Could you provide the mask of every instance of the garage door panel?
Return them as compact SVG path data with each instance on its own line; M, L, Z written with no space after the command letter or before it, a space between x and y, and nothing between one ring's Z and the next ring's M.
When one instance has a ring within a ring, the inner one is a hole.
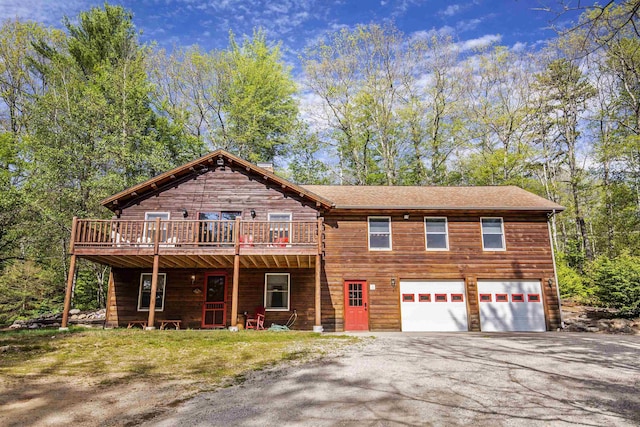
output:
M478 289L481 326L481 331L545 331L546 327L542 295L539 281L517 281L478 281ZM498 295L507 295L506 301L498 299ZM482 295L491 295L490 302L486 297Z
M459 280L404 280L400 282L402 331L467 331L468 329L464 282ZM438 301L444 299L441 295L446 295L446 301Z

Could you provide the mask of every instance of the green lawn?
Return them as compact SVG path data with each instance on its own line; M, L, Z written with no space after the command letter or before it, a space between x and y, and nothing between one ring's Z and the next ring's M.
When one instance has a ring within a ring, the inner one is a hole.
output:
M136 379L175 380L188 380L209 385L217 385L228 379L240 380L246 372L263 368L278 362L321 355L332 349L354 342L357 338L349 337L326 336L307 332L297 332L243 331L239 332L217 331L185 331L89 330L82 328L63 332L56 330L43 330L0 332L0 375L15 380L48 376L76 377L105 383L120 382Z

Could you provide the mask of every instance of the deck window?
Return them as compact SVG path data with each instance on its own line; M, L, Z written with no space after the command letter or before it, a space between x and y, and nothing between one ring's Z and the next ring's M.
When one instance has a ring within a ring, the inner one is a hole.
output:
M446 217L425 217L426 248L428 250L448 250L448 226Z
M267 311L289 311L290 297L290 273L265 273L265 301L264 305Z
M144 231L143 237L143 241L137 243L153 243L154 238L155 234L155 222L158 217L162 221L168 221L170 218L170 212L145 212L145 217L146 225ZM160 242L167 242L167 223L161 223L160 228Z
M290 224L292 220L292 213L268 213L268 220L270 223L270 235L269 237L271 242L282 243L289 242L289 234Z
M503 219L498 217L494 218L481 218L482 236L483 250L488 251L496 251L505 250L505 245L503 225Z
M152 277L152 273L142 273L140 277L140 282L138 302L138 311L149 311L151 295ZM159 273L156 294L155 311L163 311L164 307L164 300L166 280L166 273Z
M202 243L228 243L233 242L233 231L234 223L228 221L234 221L237 217L241 217L241 212L237 211L224 211L220 212L198 212L199 228L199 232L198 241ZM216 222L221 220L227 222Z
M391 250L391 217L368 217L368 224L369 246L369 250Z

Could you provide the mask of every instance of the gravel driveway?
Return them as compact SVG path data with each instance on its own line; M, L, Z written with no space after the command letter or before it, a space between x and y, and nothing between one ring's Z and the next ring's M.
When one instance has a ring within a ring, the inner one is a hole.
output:
M623 336L563 333L515 334L463 333L459 334L425 333L380 333L368 339L341 352L309 363L257 373L241 385L199 395L151 421L147 425L176 426L242 425L247 426L307 425L313 426L456 425L492 426L501 425L568 425L611 426L640 425L640 336Z

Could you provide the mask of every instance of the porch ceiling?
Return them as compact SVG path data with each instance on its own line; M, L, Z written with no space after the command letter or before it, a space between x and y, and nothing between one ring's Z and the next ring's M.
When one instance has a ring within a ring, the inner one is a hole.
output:
M315 264L315 255L305 254L274 254L261 253L240 255L240 269L292 268L313 268ZM175 268L199 268L212 269L233 268L234 255L221 254L215 255L160 255L159 264L160 269ZM121 268L151 268L153 264L153 255L100 255L92 254L90 255L77 255L81 258L105 265Z

